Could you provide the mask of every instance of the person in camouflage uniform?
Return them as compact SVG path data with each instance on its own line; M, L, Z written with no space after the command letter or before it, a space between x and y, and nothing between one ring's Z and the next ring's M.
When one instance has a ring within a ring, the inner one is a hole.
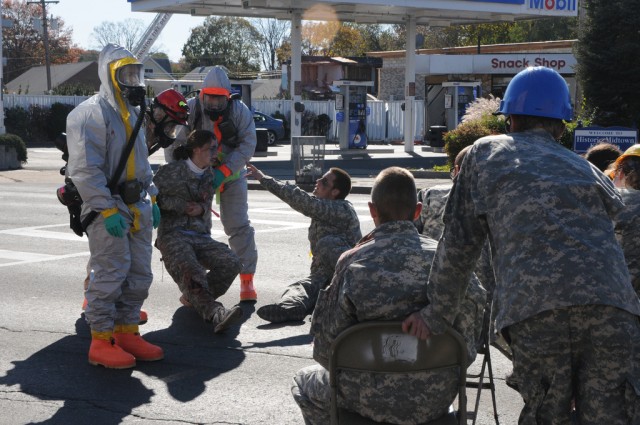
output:
M356 213L351 203L345 199L351 188L350 176L344 171L338 168L332 168L317 181L312 196L295 185L282 182L264 174L253 165L248 163L247 167L251 175L259 181L261 185L297 211L312 219L308 232L311 252L313 257L309 276L288 286L278 302L260 307L257 311L258 316L273 323L302 320L314 310L319 291L329 283L334 272L336 262L342 253L354 246L361 237L360 224Z
M238 305L228 310L216 300L225 293L240 271L241 267L240 259L226 245L211 238L212 217L211 209L215 190L212 183L214 176L212 167L216 154L216 143L212 132L205 130L196 130L190 133L186 144L178 147L173 151L175 161L159 168L153 180L159 191L158 200L162 219L157 233L156 247L160 250L164 264L182 293L180 300L185 306L193 307L203 319L213 324L215 333L221 333L242 316L242 311Z
M418 201L422 203L421 215L413 222L420 233L435 240L439 240L444 230L443 214L448 197L451 190L451 185L438 185L423 190L418 193ZM486 241L480 257L474 269L475 276L479 279L481 284L487 291L487 305L485 309L484 327L482 337L478 341L478 348L496 338L491 328L492 319L491 315L492 309L492 296L495 285L495 278L491 261L490 245ZM450 177L454 180L459 173L464 158L472 146L466 146L456 155ZM501 350L505 348L500 340ZM505 355L509 357L508 349Z
M510 134L484 137L476 141L464 159L461 171L454 183L444 214L445 230L439 242L428 284L429 305L405 319L403 327L406 332L423 338L443 332L447 324L452 323L467 285L466 278L472 269L488 236L491 244L496 278L494 305L497 310L496 326L505 336L513 352L513 373L506 381L522 395L524 402L519 424L571 424L571 400L576 399L576 418L581 425L640 423L638 344L640 340L640 302L632 287L622 251L615 238L612 218L624 205L610 180L585 160L556 142L564 130L564 120L572 120L572 109L567 84L557 72L549 68L533 67L518 73L508 86L499 111L510 119Z
M292 393L301 410L306 424L328 424L330 415L329 361L331 344L341 332L362 321L400 320L408 314L428 304L426 285L431 263L435 252L436 241L418 233L412 222L420 212L422 206L417 201L415 183L412 175L406 169L391 167L381 172L374 181L369 208L376 228L339 259L331 285L321 291L312 320L311 331L314 337L313 352L314 358L319 364L301 369L294 378ZM430 421L445 414L457 395L458 373L455 368L434 372L381 374L341 371L338 389L338 405L342 407L379 422L399 424L412 424ZM473 280L461 305L462 311L454 326L466 339L470 363L474 360L476 343L481 327L486 294L477 280Z
M636 144L629 148L615 161L614 172L614 181L625 204L625 208L615 216L615 227L616 237L622 247L635 291L640 296L640 145Z

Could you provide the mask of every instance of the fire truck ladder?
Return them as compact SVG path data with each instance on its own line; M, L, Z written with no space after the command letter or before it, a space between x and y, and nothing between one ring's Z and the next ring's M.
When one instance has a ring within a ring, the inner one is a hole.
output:
M137 57L142 64L148 56L150 49L157 39L173 14L169 13L158 13L147 28L142 36L134 48L132 54Z

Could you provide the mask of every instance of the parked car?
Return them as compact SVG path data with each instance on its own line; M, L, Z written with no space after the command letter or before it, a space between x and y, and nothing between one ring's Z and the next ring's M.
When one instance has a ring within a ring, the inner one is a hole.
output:
M256 129L266 129L268 132L268 145L271 146L275 144L279 140L285 137L285 131L283 121L279 119L274 118L266 114L256 111L253 115Z

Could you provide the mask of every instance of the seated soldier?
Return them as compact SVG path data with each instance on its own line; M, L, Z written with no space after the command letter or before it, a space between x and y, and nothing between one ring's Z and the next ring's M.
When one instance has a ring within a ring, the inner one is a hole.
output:
M342 331L360 322L384 320L401 320L408 314L428 304L426 288L432 260L435 254L436 242L418 233L413 223L422 208L417 201L415 183L412 175L406 169L391 167L381 172L374 181L369 209L376 228L355 246L340 257L332 282L326 289L321 291L312 320L311 332L314 336L314 359L320 364L301 369L294 378L292 389L293 397L300 407L306 424L330 424L329 356L331 344ZM375 421L393 423L420 423L430 421L445 414L457 394L457 372L455 368L435 372L412 374L399 373L380 376L364 372L341 372L338 405ZM486 292L474 279L461 306L461 312L454 326L466 339L470 363L476 357L476 341L481 331Z
M298 187L266 176L253 165L247 163L247 168L253 177L260 181L261 185L299 212L312 219L309 228L308 236L313 257L309 276L289 285L278 302L260 307L256 313L262 319L273 323L302 320L313 311L320 290L327 286L333 275L336 262L342 253L354 246L361 236L360 224L356 213L351 203L345 199L351 188L351 178L345 171L338 168L332 168L317 181L313 193L309 194Z
M176 147L173 153L175 161L159 168L153 180L159 192L158 201L162 217L157 236L156 246L162 254L162 261L181 291L180 303L188 307L193 307L202 318L213 325L215 334L222 332L241 317L243 313L238 305L227 310L217 299L225 293L240 271L241 267L240 260L227 245L217 241L211 237L211 209L215 190L213 185L214 173L211 166L216 157L216 143L212 132L205 130L195 130L189 134L186 144Z

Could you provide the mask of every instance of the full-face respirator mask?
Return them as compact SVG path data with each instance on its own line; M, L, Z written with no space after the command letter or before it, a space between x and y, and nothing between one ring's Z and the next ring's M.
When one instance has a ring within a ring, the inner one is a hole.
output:
M146 90L144 82L144 72L143 65L138 63L133 63L122 66L116 70L116 80L124 98L133 106L140 106L143 102L146 95Z

